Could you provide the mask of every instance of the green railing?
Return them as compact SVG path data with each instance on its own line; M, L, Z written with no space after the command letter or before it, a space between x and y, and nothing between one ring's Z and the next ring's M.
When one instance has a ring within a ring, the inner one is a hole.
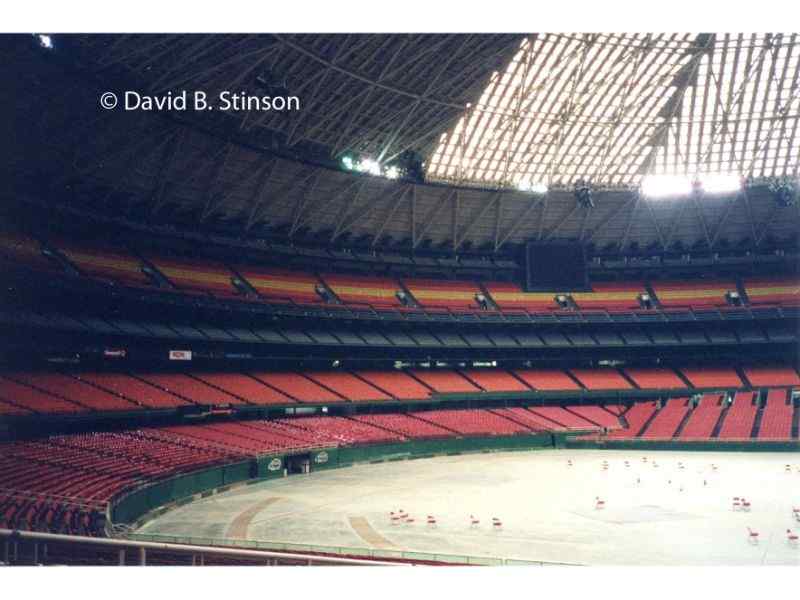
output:
M307 553L386 560L397 560L481 566L583 566L577 563L569 563L495 557L381 549L372 548L290 543L286 542L227 538L212 538L158 534L131 533L125 536L127 540L177 544L185 544L197 546L224 547L278 552Z

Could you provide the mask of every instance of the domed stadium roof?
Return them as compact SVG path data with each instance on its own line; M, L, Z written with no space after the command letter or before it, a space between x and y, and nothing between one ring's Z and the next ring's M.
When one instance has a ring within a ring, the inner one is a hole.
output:
M800 36L796 34L563 34L519 35L359 35L105 35L53 36L53 48L32 50L29 38L2 52L28 102L16 104L17 124L36 123L22 134L11 163L33 195L87 204L101 210L199 226L320 243L362 242L374 247L503 250L507 245L531 240L569 239L591 244L666 248L676 244L714 249L721 243L757 245L766 239L796 236L800 223L797 205L777 203L765 183L797 178L800 108ZM188 89L294 93L303 99L298 112L221 111L176 113L105 111L98 108L98 95L105 90L137 89L150 94ZM730 175L754 180L740 192L645 201L637 189L647 175ZM424 162L426 183L359 174L336 167L347 151L387 162L410 150ZM594 192L594 205L583 205L573 191L582 182Z

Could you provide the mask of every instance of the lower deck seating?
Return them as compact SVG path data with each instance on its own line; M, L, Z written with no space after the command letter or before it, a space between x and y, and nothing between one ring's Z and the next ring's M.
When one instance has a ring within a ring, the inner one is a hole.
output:
M406 437L401 434L377 427L364 422L343 417L300 417L292 419L280 420L278 422L300 429L324 433L341 445L347 445L363 443L371 443L405 441Z
M520 433L531 432L530 428L487 410L434 410L414 413L414 416L459 434L466 435L511 435Z
M513 407L511 408L503 408L493 409L493 412L513 421L517 422L534 431L565 431L568 427L545 418L525 408L519 407Z
M619 419L608 411L596 406L588 405L586 406L566 406L568 410L578 415L586 420L591 424L595 424L608 429L616 429L621 427Z
M609 438L629 438L636 437L656 411L657 407L655 401L647 401L643 402L636 402L625 412L624 417L629 427L609 432Z
M561 425L568 429L577 429L588 430L597 429L598 425L587 420L579 415L569 411L559 406L539 406L535 407L529 407L528 410L534 413Z
M383 429L395 432L410 439L427 439L451 437L453 433L428 421L417 418L412 414L401 414L393 413L391 414L378 414L358 415L352 418L358 421Z
M679 436L680 439L706 439L711 438L713 432L719 420L723 410L722 401L722 394L718 393L709 393L703 395L700 399L698 405L693 409L689 418Z
M766 402L762 413L761 420L757 436L760 439L790 439L792 431L792 421L794 414L794 407L787 400L787 390L783 389L770 389L767 395Z
M732 403L728 409L719 432L718 438L725 439L750 438L757 413L757 407L754 403L754 392L737 392Z
M677 432L678 427L686 416L689 409L687 405L688 398L674 398L668 400L662 408L657 413L645 430L639 436L643 438L672 438Z

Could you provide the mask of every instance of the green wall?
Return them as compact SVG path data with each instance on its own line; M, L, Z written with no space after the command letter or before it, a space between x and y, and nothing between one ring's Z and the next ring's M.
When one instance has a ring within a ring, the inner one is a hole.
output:
M112 522L116 524L132 524L149 512L173 503L190 500L193 496L245 481L254 482L283 476L286 460L286 455L270 455L249 461L211 468L183 475L138 489L119 498L111 508ZM553 448L553 437L548 434L507 436L412 441L401 443L323 449L311 452L311 470L315 471L348 466L358 463L376 462L467 453Z

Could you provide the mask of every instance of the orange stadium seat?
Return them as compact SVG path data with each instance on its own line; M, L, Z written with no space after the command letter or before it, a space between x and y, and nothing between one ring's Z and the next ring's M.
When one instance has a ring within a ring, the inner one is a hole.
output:
M742 387L743 383L733 368L710 368L685 368L681 369L684 376L690 381L692 385L698 388L711 388L715 387L726 388L735 388Z
M486 391L493 392L504 392L508 391L513 392L529 392L531 389L508 372L501 369L474 369L470 370L462 371L462 375L481 388Z
M580 386L563 371L552 369L518 369L513 372L529 386L536 390L579 390Z
M321 304L322 300L315 290L319 282L313 275L307 274L301 272L248 266L235 266L236 269L259 294L268 300L286 302L294 302L300 304Z
M756 417L758 408L753 404L754 392L737 392L731 405L728 409L719 432L718 437L722 439L739 439L750 438L753 427Z
M152 283L142 270L142 263L140 259L120 248L94 243L75 244L61 239L52 239L51 241L63 255L82 272L90 277L109 280L126 285L139 286L148 286Z
M354 305L369 305L382 308L397 307L403 306L395 294L401 287L397 281L387 278L363 276L349 276L329 274L324 274L320 276L342 302Z
M640 437L645 438L672 438L675 434L677 429L689 410L687 404L689 398L673 398L666 401L666 404L661 408Z
M678 389L687 387L683 380L671 369L663 368L627 368L623 370L629 378L636 383L637 386L643 389Z
M18 232L0 231L0 257L15 265L24 265L39 271L58 272L63 272L62 268L53 260L42 254L42 246L36 239Z
M722 395L718 393L711 393L705 394L700 398L698 406L693 410L687 422L679 436L682 439L706 439L710 438L724 408L721 403Z
M768 392L765 406L763 410L760 424L757 436L760 439L791 439L792 435L792 422L794 411L793 406L787 402L787 389L771 389Z
M624 413L624 419L628 422L628 427L615 430L609 432L609 438L635 438L647 422L653 415L657 409L655 401L646 401L644 402L636 402L629 410Z
M523 292L522 288L516 284L512 283L498 282L492 282L484 284L490 296L501 310L513 310L533 312L537 312L559 310L559 306L555 303L555 294L548 292Z
M481 307L476 304L475 295L481 292L475 283L462 281L450 281L419 279L407 279L403 281L407 288L422 307L457 310L477 310Z
M368 383L349 373L345 372L306 372L305 376L351 401L359 401L390 400L389 396Z
M285 395L298 401L308 403L331 402L342 402L346 400L299 373L275 373L257 372L250 374L260 381L276 389Z
M758 305L762 304L775 305L796 305L800 304L800 280L797 278L753 278L744 280L744 288L751 305Z
M613 369L607 368L599 368L597 369L570 369L570 373L584 385L588 390L623 389L630 389L632 386L620 373Z
M737 287L734 281L703 281L697 282L675 281L653 281L652 286L661 305L666 308L682 307L689 308L727 307L727 302L724 294L729 291L736 291Z
M591 292L574 292L570 294L577 305L579 309L616 311L635 310L640 308L638 296L646 291L642 283L628 282L624 283L593 283Z
M148 259L161 273L181 290L194 293L207 293L227 297L240 295L239 291L233 286L232 280L235 276L233 272L223 265L204 259L200 260L169 258L147 255Z
M772 386L800 386L800 378L797 371L791 367L750 367L744 369L745 375L753 386L761 386L765 387Z
M463 377L460 373L450 370L412 370L408 372L438 393L449 393L480 392L479 388Z
M359 371L357 374L375 387L385 391L396 399L405 400L424 399L430 397L431 391L408 374L401 371Z

